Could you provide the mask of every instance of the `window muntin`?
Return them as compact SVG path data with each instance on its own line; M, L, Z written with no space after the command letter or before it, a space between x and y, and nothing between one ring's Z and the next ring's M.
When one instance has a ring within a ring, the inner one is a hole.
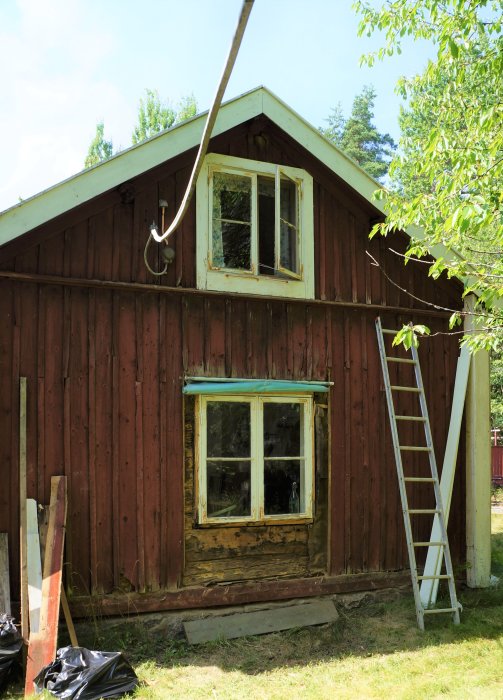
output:
M197 182L197 287L203 289L302 298L314 298L313 187L312 177L302 169L216 154L208 154Z
M312 517L313 433L312 398L295 396L200 396L198 429L199 459L199 522L215 523L293 519Z

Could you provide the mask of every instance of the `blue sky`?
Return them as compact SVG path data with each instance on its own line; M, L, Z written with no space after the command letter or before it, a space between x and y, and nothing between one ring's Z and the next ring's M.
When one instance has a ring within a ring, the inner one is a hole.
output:
M115 147L129 147L139 101L146 88L157 89L161 97L175 104L183 95L194 93L201 111L208 108L215 92L239 14L241 0L5 0L0 3L0 211L81 170L97 121L104 120L106 137L112 138ZM422 71L431 50L425 45L409 44L402 55L370 69L358 67L361 54L378 46L378 38L364 39L357 38L358 19L347 0L255 0L243 43L226 94L227 100L263 83L316 127L322 126L332 107L341 102L345 113L349 113L354 96L367 84L373 84L378 92L374 118L379 129L398 137L397 117L400 103L393 90L398 77Z

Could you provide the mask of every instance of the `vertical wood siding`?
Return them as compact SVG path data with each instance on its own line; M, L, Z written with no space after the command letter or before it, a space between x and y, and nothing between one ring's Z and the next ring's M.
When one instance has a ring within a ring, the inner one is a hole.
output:
M332 380L329 417L329 474L321 475L330 507L327 552L309 544L304 530L293 527L289 537L293 557L299 548L330 575L407 568L401 511L374 326L375 311L275 300L243 299L186 294L146 293L0 281L0 460L3 483L0 489L0 531L10 531L12 586L16 590L18 539L18 376L28 378L28 496L47 503L51 475L67 474L69 491L68 535L65 559L67 585L73 594L174 589L187 582L204 579L202 563L189 577L184 570L184 411L181 389L184 375L321 380ZM403 266L400 258L388 248L404 252L404 238L367 240L374 211L282 132L263 120L256 120L212 141L213 151L307 168L314 176L316 295L319 299L410 307L410 314L383 313L387 327L425 318L413 314L417 301L388 281L365 253L369 250L389 276L401 287L430 302L460 307L458 284L428 279L423 264ZM193 154L186 154L130 182L135 196L112 192L30 236L30 245L24 249L20 243L0 250L1 269L69 277L156 283L191 288L195 283L195 206L171 241L177 255L165 278L153 280L143 265L143 249L150 222L158 217L157 198L168 199L171 215L183 195ZM457 357L456 337L440 335L421 343L420 353L437 456L440 464L446 440ZM464 558L463 474L458 467L449 528L455 559ZM427 320L433 331L447 331L447 321L433 318ZM186 539L194 561L202 561L198 542ZM416 426L404 427L404 440L414 444ZM422 456L413 456L409 467L420 474ZM426 490L417 489L417 504L428 503ZM411 397L399 397L401 408L412 410ZM418 536L427 537L425 523L415 525ZM209 549L218 531L207 531Z

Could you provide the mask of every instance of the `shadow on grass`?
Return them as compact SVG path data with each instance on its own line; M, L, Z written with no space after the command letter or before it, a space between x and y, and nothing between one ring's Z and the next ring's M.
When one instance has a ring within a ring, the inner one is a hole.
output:
M417 629L413 597L407 594L390 602L365 603L354 609L339 608L340 618L335 623L318 627L294 629L285 632L191 646L185 640L154 632L148 626L148 618L125 621L123 625L111 627L97 627L91 620L85 632L79 630L79 641L81 645L106 651L122 651L134 667L145 664L160 670L194 667L204 669L215 666L225 672L237 671L253 676L283 668L307 666L351 657L360 658L433 648L445 645L454 645L473 640L497 640L503 653L503 644L499 641L503 628L503 581L497 588L472 590L462 586L458 592L463 608L460 626L454 626L449 615L427 617L425 631L421 632ZM494 517L495 531L492 537L493 573L503 578L503 513ZM21 681L10 688L4 698L14 700L23 697ZM59 641L61 646L68 644L63 632Z
M354 609L339 608L340 618L333 624L316 627L295 629L283 632L191 646L184 640L153 632L148 626L148 618L125 621L123 625L111 627L96 627L91 621L86 631L79 634L80 645L107 651L122 651L135 668L143 664L163 670L173 668L196 667L200 668L217 667L226 672L238 671L248 675L257 675L283 668L300 667L349 658L362 658L432 648L449 645L477 639L488 640L500 639L503 628L503 582L497 588L474 590L463 587L457 592L463 607L460 626L453 625L449 615L431 616L426 619L426 629L423 633L417 628L413 597L408 595L396 599L391 602L365 603ZM503 513L494 519L496 527L492 537L493 573L503 578ZM23 697L21 682L10 688L5 696L7 700L16 700ZM61 646L68 643L62 633Z
M339 608L340 618L335 623L318 627L302 628L267 635L219 641L191 647L184 639L174 639L165 634L153 634L140 619L99 633L89 627L89 638L79 640L81 644L105 650L122 650L134 667L145 662L161 668L186 667L218 667L224 671L238 671L248 674L260 674L279 668L307 665L350 657L367 657L377 654L386 655L401 651L410 651L449 644L455 644L472 639L499 639L503 626L503 585L491 589L473 590L464 587L459 590L459 599L463 606L460 626L453 625L449 614L427 617L424 633L417 628L413 596L407 595L386 603L365 603L354 609ZM503 566L503 532L493 536L493 545L495 570Z

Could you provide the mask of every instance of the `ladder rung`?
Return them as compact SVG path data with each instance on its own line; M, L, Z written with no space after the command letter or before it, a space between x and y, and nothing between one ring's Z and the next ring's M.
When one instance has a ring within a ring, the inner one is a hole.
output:
M411 416L399 415L395 415L395 420L404 420L411 421L426 422L426 418L419 416Z
M400 332L398 330L388 329L383 328L381 329L383 334L391 334L395 335Z
M387 356L386 355L386 360L389 362L394 362L408 364L416 364L415 360L410 359Z
M446 546L446 543L441 541L435 542L426 541L422 542L413 542L414 547L420 547L439 546Z
M435 483L437 479L430 477L404 477L404 481L409 482L430 483Z
M418 580L445 580L454 578L447 574L441 574L439 575L435 575L417 576Z
M414 451L427 452L431 452L432 448L424 446L400 446L400 450L405 451Z
M423 609L423 613L426 614L431 614L446 613L455 612L459 609L457 608L438 608L434 609Z
M405 386L390 385L391 390L408 392L421 393L421 390L422 389L410 386L403 387Z
M410 509L406 511L410 514L434 514L441 513L441 509Z

